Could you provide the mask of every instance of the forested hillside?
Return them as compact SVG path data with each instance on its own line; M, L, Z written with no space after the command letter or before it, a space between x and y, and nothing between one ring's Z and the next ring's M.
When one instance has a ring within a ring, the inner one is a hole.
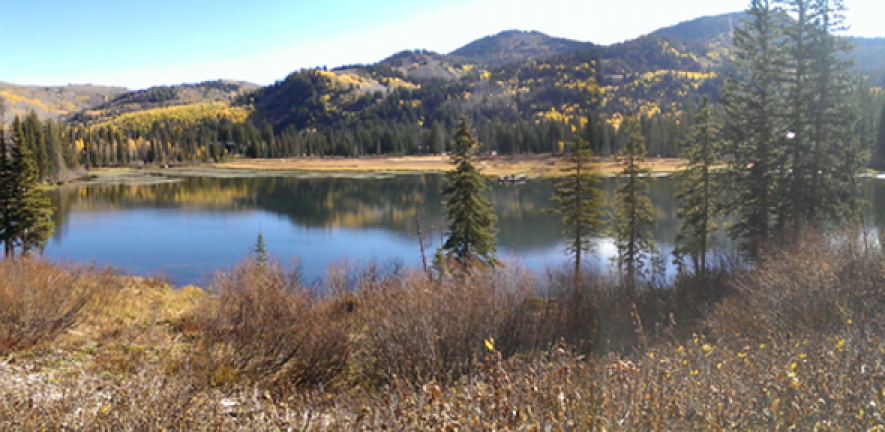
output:
M452 133L462 114L469 116L482 152L499 154L559 152L577 136L588 140L595 155L616 155L627 140L620 126L626 118L637 118L650 156L679 156L683 149L683 139L703 97L717 107L724 78L735 73L732 49L733 28L748 16L744 12L687 21L623 43L607 46L552 37L536 32L507 31L475 41L447 55L423 50L403 51L374 64L345 65L331 70L313 69L296 71L270 86L260 88L243 82L220 81L131 91L87 86L10 92L0 85L0 93L6 100L8 121L15 115L25 116L34 106L36 117L30 124L50 118L61 120L51 130L44 124L44 136L57 135L60 147L69 148L71 167L113 166L140 163L166 164L220 161L233 155L249 157L398 155L448 152ZM855 72L870 77L853 83L855 99L862 117L858 121L858 138L869 154L873 152L880 111L885 99L879 85L885 69L885 44L882 40L854 39ZM40 102L39 94L61 94L50 102Z

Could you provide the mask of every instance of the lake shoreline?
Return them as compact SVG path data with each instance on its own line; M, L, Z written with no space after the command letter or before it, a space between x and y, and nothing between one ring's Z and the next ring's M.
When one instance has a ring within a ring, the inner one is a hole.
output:
M396 175L445 173L452 168L448 156L434 155L425 156L341 158L342 157L314 158L237 159L222 163L178 166L159 165L142 167L120 167L98 168L89 171L85 178L55 185L43 185L44 189L91 186L126 185L140 186L176 182L185 177L241 178L284 177L323 177L374 178ZM524 174L528 179L545 178L559 178L565 176L567 167L562 157L549 154L538 155L479 156L478 167L487 178L494 179L504 176ZM641 166L650 170L652 176L666 175L683 170L687 160L675 158L648 158ZM610 157L594 157L591 166L597 175L605 177L617 176L622 169L622 162Z
M342 158L340 157L328 158L242 159L211 165L213 167L227 169L242 169L258 171L278 171L323 172L400 173L407 172L422 173L445 172L451 169L449 157L441 155L424 156ZM479 170L486 176L495 178L504 175L524 174L529 177L554 178L563 176L566 165L560 156L548 154L528 155L494 156L481 156L477 158ZM670 173L681 170L687 160L676 158L649 158L641 166L648 168L654 173ZM591 165L598 175L610 175L618 173L623 169L622 162L610 157L594 157Z

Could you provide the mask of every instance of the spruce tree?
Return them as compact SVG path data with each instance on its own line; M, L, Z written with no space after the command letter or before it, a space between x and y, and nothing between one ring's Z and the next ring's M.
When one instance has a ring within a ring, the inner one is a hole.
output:
M876 155L873 166L877 170L881 171L885 170L885 106L883 106L881 112L878 127L878 132L876 144Z
M851 55L852 45L845 39L836 37L833 33L843 28L844 8L841 0L816 0L811 3L814 16L812 37L813 45L810 61L812 98L808 108L811 126L809 132L809 153L806 158L809 162L810 181L807 204L803 209L803 217L811 227L820 228L830 223L839 224L858 215L861 204L857 192L858 175L867 156L857 132L860 117L854 89L859 85L850 70L853 63Z
M10 150L11 186L10 202L13 206L10 214L12 231L7 234L6 249L7 256L11 256L16 245L21 246L23 255L27 255L31 250L40 249L52 235L54 230L54 225L52 221L53 209L51 202L39 188L39 172L29 146L23 144L25 133L17 116L14 123L14 136Z
M783 157L788 128L783 116L787 111L781 86L783 70L784 44L778 14L768 0L753 0L746 20L734 30L733 38L735 65L740 75L740 80L732 76L726 79L720 100L726 119L724 132L725 138L722 155L728 164L726 183L732 189L724 208L734 217L734 222L728 231L730 236L740 242L741 247L749 257L758 257L771 239L774 222L779 216L778 198L784 196L778 187L786 170Z
M790 228L791 238L795 239L806 221L804 208L809 199L808 176L810 169L806 161L810 146L809 125L810 117L809 106L814 95L811 61L814 41L811 35L814 30L812 22L814 15L810 0L774 0L778 12L785 11L790 14L778 14L775 23L779 28L784 37L783 56L774 65L778 67L784 101L784 113L777 113L783 117L789 131L789 139L785 140L784 176L781 190L784 194L780 198L781 224L780 229Z
M498 263L494 256L496 249L496 230L494 226L497 219L490 203L484 194L488 187L482 175L475 166L475 155L478 145L471 135L466 118L462 117L458 130L454 137L453 150L450 159L455 168L446 173L447 185L443 191L445 197L444 206L449 223L447 231L447 238L441 249L454 256L462 265L477 259L481 262L493 266Z
M253 248L254 259L258 264L262 268L266 267L269 260L269 256L263 236L263 235L260 231L256 240L255 246Z
M24 139L19 141L18 144L26 146L31 153L36 171L38 182L45 180L49 177L51 170L49 157L46 146L46 138L43 129L42 123L35 112L31 111L25 119L23 123L24 133Z
M619 269L626 277L628 293L632 295L635 290L636 281L646 273L645 263L654 249L654 243L650 229L655 225L654 211L648 196L650 170L639 165L645 160L646 152L639 119L629 119L621 126L629 139L620 152L625 164L621 176L627 179L617 188L615 207L615 244L617 248Z
M12 250L12 238L14 234L14 220L12 213L14 206L12 199L14 190L11 162L7 142L5 122L5 115L6 111L5 100L0 96L0 241L4 246L4 255L8 257Z
M682 188L675 196L679 202L678 216L681 222L676 239L676 247L673 251L676 263L682 268L685 256L690 256L693 262L695 271L702 275L706 274L707 265L706 260L710 235L716 228L713 218L715 211L715 196L720 190L718 182L712 172L720 142L720 123L707 99L704 98L694 119L694 124L689 128L684 144L683 157L689 161L685 170L676 174L675 177Z
M578 137L574 142L570 143L564 158L569 167L565 171L567 175L555 183L555 193L553 199L559 203L559 208L553 211L563 215L563 234L566 246L566 253L574 257L574 283L573 287L576 293L579 287L582 258L584 252L592 252L592 239L603 235L602 196L598 188L600 181L592 170L590 144Z

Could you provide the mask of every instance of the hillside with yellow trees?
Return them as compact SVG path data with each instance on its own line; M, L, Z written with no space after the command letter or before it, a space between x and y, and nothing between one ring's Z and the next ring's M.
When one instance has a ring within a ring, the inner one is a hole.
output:
M43 127L46 136L53 136L45 152L74 166L119 166L133 164L171 164L222 161L231 157L272 158L314 156L428 155L448 152L453 132L462 115L468 117L484 154L557 153L577 137L589 141L594 155L616 155L628 138L620 126L625 119L638 118L649 155L671 157L680 155L686 130L691 126L700 101L706 98L716 106L724 78L735 73L732 63L731 31L745 16L742 12L684 22L632 40L609 46L557 38L537 32L507 31L483 38L445 55L424 50L402 51L373 64L353 64L332 68L297 70L266 88L235 81L218 81L151 88L137 91L87 86L56 88L30 88L0 84L0 94L6 102L8 114L24 115L34 110L31 126L53 118L61 123ZM869 150L874 146L880 108L885 102L879 65L885 64L885 41L855 39L858 55L856 98L863 116L858 127L860 139ZM47 155L43 172L60 165Z

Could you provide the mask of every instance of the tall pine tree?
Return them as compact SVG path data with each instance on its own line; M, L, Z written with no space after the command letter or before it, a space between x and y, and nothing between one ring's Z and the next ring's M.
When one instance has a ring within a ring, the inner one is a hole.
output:
M445 198L444 205L449 223L446 240L441 249L453 255L462 265L477 259L485 264L494 266L498 263L494 256L497 242L496 237L497 231L494 226L497 219L490 203L484 194L488 187L482 175L475 166L475 155L478 145L471 135L466 118L462 117L458 130L454 137L453 150L450 159L455 168L446 173L447 185L443 192Z
M553 212L562 214L563 232L567 254L574 256L574 278L573 289L577 292L580 281L582 254L592 252L592 238L600 237L603 233L602 202L602 196L598 188L600 181L592 170L590 144L579 138L569 144L564 158L569 167L565 170L566 175L555 184L555 194L553 199L559 203L559 208Z
M15 208L13 200L14 185L13 184L14 179L7 141L5 119L6 107L4 98L0 97L0 241L4 246L4 256L9 257L13 249L14 224L13 211Z
M13 123L14 131L9 153L11 177L9 202L12 208L9 214L10 222L6 229L10 230L5 234L6 240L6 257L12 257L15 246L20 246L23 255L27 255L32 250L41 249L51 236L54 230L52 219L53 210L51 202L39 188L39 174L34 157L28 145L24 144L26 135L25 129L17 116Z
M676 195L679 204L678 215L681 221L674 252L676 262L682 269L685 256L690 256L693 262L694 269L698 274L705 275L707 267L706 257L709 246L710 235L716 228L713 218L715 213L716 193L721 192L717 179L712 173L720 143L720 123L707 99L704 98L685 139L683 155L688 161L686 169L675 176L682 188Z
M808 108L808 118L812 119L809 134L808 156L810 180L807 205L803 208L805 221L813 228L820 228L830 223L839 224L857 216L861 206L857 191L858 176L865 161L869 157L857 133L857 126L861 121L855 89L860 86L850 71L853 63L852 45L848 40L836 37L833 33L843 29L844 7L841 0L816 0L811 3L814 18L812 35L813 47L810 64L812 96Z
M635 292L636 283L640 277L647 275L645 265L654 249L654 243L650 229L655 225L655 214L649 198L649 169L639 166L645 159L646 152L639 119L628 119L622 126L628 139L620 154L625 164L620 176L626 179L617 189L615 208L615 244L617 248L619 269L626 278L628 292L631 296Z
M768 0L753 0L746 20L734 30L733 39L735 62L741 80L733 76L726 79L720 99L726 117L723 156L728 163L726 183L733 189L725 208L736 220L729 230L729 235L740 242L742 248L749 257L758 257L772 237L773 223L778 216L779 191L777 187L786 171L783 156L788 127L783 115L789 111L784 107L785 97L781 84L783 80L784 42L779 20L780 13L774 9Z
M873 163L874 168L880 171L885 170L885 106L883 106L881 112L878 127L878 132L876 144L876 156Z

